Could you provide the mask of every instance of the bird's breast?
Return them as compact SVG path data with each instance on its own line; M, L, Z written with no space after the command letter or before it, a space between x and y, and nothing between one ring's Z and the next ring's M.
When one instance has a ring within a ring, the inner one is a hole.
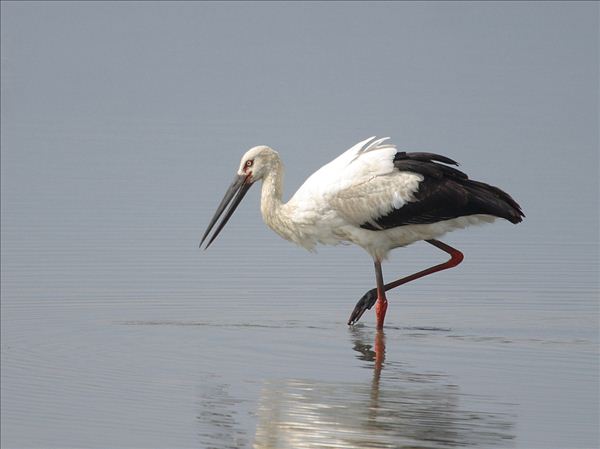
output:
M313 250L317 244L334 245L344 241L344 233L340 231L344 224L334 212L325 208L321 207L317 204L306 204L290 202L281 206L277 213L271 213L263 214L263 218L266 224L274 231L283 238L296 244L308 250Z

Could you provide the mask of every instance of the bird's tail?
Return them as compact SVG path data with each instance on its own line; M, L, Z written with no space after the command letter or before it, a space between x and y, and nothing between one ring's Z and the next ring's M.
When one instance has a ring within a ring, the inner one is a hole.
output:
M498 188L485 183L468 179L462 182L463 186L469 191L469 202L473 210L481 211L477 213L487 214L506 219L514 224L521 222L525 216L520 206L509 194Z

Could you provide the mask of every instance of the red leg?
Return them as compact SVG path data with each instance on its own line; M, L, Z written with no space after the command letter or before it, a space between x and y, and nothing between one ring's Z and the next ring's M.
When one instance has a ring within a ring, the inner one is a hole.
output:
M376 311L377 329L383 329L383 325L387 308L387 299L385 295L386 288L383 282L383 278L381 266L381 262L379 260L375 260L376 281L377 285L377 296Z
M353 311L347 324L354 324L358 321L365 311L369 309L376 303L377 328L382 329L387 303L384 292L430 274L454 267L461 263L464 257L460 251L438 240L433 239L425 241L444 251L450 255L450 259L446 262L426 269L384 285L381 287L379 283L383 284L381 269L381 264L376 261L375 265L378 285L376 289L369 290L358 302ZM383 310L380 313L379 309Z
M440 264L434 266L397 280L384 286L385 290L386 291L430 274L454 267L461 263L465 256L458 250L440 241L432 239L425 241L448 253L451 257L447 262Z

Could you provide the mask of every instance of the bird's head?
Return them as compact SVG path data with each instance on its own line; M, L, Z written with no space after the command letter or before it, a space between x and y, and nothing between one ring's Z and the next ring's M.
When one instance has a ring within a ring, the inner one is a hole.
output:
M246 178L248 182L252 183L261 179L279 162L279 158L278 153L269 147L263 145L254 147L247 151L243 156L241 160L238 172L238 176L242 176Z
M239 168L233 181L224 196L208 226L199 245L201 246L226 208L228 208L223 218L207 244L205 250L213 242L228 221L239 204L253 183L264 178L279 162L280 160L277 152L267 146L256 146L247 151L243 156L240 162Z

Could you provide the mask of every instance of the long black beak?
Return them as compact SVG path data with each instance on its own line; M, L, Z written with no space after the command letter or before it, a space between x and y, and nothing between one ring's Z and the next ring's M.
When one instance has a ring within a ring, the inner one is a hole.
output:
M225 215L210 239L204 249L207 249L215 239L228 221L239 204L253 183L249 181L249 176L243 175L236 175L233 181L219 205L204 234L199 246L201 247L207 237L229 203L229 206L225 214Z

